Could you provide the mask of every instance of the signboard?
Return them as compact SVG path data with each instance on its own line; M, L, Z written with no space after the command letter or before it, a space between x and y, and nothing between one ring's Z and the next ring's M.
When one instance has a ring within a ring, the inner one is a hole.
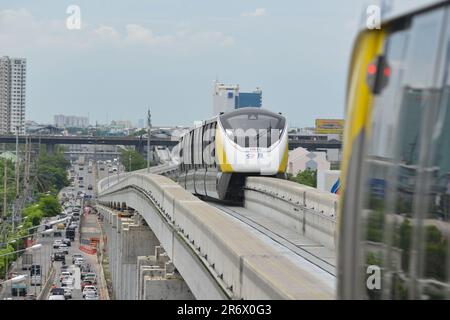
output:
M343 134L344 126L344 120L340 119L316 119L315 124L316 125L315 130L317 134L338 134L342 135Z

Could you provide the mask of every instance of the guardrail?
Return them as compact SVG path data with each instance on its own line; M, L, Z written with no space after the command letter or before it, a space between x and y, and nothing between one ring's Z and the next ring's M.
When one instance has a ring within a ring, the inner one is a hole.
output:
M293 228L310 239L318 242L326 247L334 250L336 246L336 239L337 235L336 224L336 219L339 198L337 195L322 191L290 181L275 178L257 177L248 177L246 181L245 190L245 206L255 212L257 212L289 228Z
M100 193L107 188L117 183L122 179L128 175L129 175L129 172L124 172L119 174L113 174L108 177L101 179L98 183L98 193ZM169 175L176 172L178 169L178 164L172 163L166 163L161 165L155 166L150 168L150 173L163 175L164 173ZM147 173L147 168L134 171L132 173Z
M297 265L228 216L223 215L221 211L198 199L173 181L163 176L145 173L131 173L99 195L100 201L125 201L141 213L164 247L193 292L198 288L199 293L203 284L194 283L199 280L188 276L194 266L183 266L180 258L170 256L177 252L172 251L175 239L182 239L190 249L202 262L216 280L233 299L334 299L334 286L327 281L319 271L313 272L311 268ZM150 203L160 211L160 216L172 229L172 235L164 228L165 234L161 234L161 221L151 220L141 203L145 201ZM209 299L211 297L195 295L200 298ZM181 265L177 265L177 261L181 261Z

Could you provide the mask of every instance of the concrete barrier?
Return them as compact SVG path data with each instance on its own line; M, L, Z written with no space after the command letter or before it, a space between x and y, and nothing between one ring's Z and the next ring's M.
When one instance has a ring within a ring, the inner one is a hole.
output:
M264 216L313 240L330 249L335 250L337 238L336 221L336 213L339 199L337 195L325 192L293 182L274 178L254 177L248 177L245 186L245 207Z

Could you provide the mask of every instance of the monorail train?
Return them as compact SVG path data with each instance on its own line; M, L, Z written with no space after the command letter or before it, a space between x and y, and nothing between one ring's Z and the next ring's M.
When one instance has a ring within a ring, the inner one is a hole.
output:
M235 202L242 202L245 177L258 175L278 177L285 177L288 154L287 120L282 115L258 108L243 108L221 114L207 121L203 121L202 125L194 128L183 136L178 147L180 162L180 174L178 180L179 184L194 194L208 199L212 199Z
M450 1L411 1L400 1L403 7L393 8L381 20L381 28L370 30L364 27L357 36L351 57L347 88L347 98L343 161L341 167L341 179L339 221L338 296L342 299L450 299L450 73Z

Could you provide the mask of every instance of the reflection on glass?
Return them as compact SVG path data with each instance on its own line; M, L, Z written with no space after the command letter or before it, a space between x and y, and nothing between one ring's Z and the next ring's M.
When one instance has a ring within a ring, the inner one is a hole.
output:
M363 260L361 273L366 274L367 266L374 265L381 267L382 287L379 291L365 287L363 297L371 299L433 299L448 298L448 254L450 175L450 85L436 85L435 65L439 62L440 39L445 11L441 9L414 17L410 28L390 33L386 41L385 54L393 74L387 86L374 102L372 133L366 160L366 182L368 189L362 213L364 227L363 238Z

